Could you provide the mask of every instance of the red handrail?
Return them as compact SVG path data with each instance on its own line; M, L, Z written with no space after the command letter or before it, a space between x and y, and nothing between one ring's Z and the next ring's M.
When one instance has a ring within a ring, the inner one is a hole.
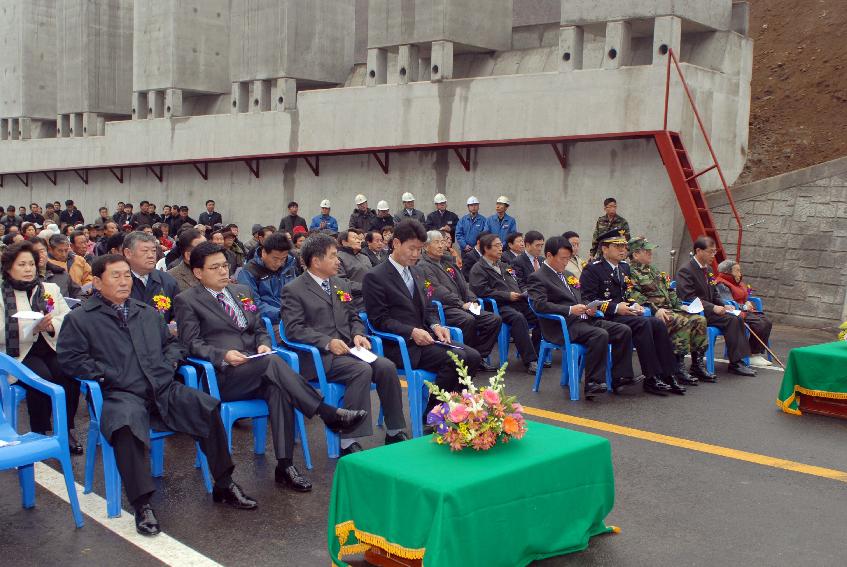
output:
M705 128L677 58L672 48L668 52L667 76L665 93L664 112L663 130L668 133L668 116L671 76L671 61L679 76L682 86L690 104L713 161L713 168L717 170L719 176L738 227L737 249L735 261L740 263L743 226L732 195L712 146L710 138Z

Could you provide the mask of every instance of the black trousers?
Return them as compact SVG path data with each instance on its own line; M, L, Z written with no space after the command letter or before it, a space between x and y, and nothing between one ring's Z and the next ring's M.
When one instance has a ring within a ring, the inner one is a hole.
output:
M616 315L612 322L621 323L628 326L632 333L632 341L638 354L641 369L643 374L649 377L656 376L670 376L676 371L676 360L671 342L666 327L662 321L655 317L633 316L620 316Z
M457 307L445 307L445 319L447 325L457 327L461 329L464 337L465 343L475 348L483 358L488 357L496 344L502 321L500 317L490 312L483 312L478 316Z
M745 319L745 321L756 335L767 345L772 329L772 322L762 314L756 313L748 313ZM751 354L757 355L765 352L764 346L750 334L749 343Z
M155 490L150 471L148 451L144 443L133 435L130 427L126 426L115 431L110 439L115 453L116 463L129 501L136 507L141 497L149 497ZM228 480L235 469L228 450L226 435L218 407L210 416L209 435L204 438L196 438L208 461L211 474L216 483ZM179 412L179 408L171 408Z
M538 359L538 352L541 340L541 331L537 319L525 301L519 301L498 307L503 322L511 326L511 335L522 362L526 365ZM535 329L530 332L532 325Z
M568 325L568 330L571 341L584 345L587 349L586 358L586 381L600 384L605 382L608 346L612 344L612 356L613 366L611 372L614 379L634 376L632 361L632 332L627 325L599 319L591 318L577 321Z
M65 375L59 364L56 353L40 334L38 339L24 358L22 363L40 377L62 387L65 393L65 398L67 421L66 428L74 429L75 416L79 404L80 388L79 382ZM52 430L52 406L50 397L20 382L26 391L26 398L31 431L41 433Z
M719 315L713 312L708 312L706 316L708 326L717 327L722 331L728 350L730 363L735 363L739 362L744 358L750 356L751 352L750 347L742 319L736 316L728 314Z
M314 415L322 400L321 396L303 377L296 373L275 354L251 360L237 367L228 366L217 378L222 402L261 398L267 401L275 454L277 459L292 458L294 443L294 407L310 418Z
M369 412L369 417L373 415L371 408L370 386L372 382L376 385L376 391L383 410L386 429L404 429L406 424L403 412L402 391L395 366L390 360L381 357L369 364L351 355L333 356L326 380L345 384L343 407L352 410L365 410ZM372 419L365 420L353 431L345 435L346 439L370 436L373 432Z

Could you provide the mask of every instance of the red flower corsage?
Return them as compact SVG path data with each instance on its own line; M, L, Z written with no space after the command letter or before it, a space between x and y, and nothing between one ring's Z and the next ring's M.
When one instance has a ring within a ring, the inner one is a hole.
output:
M456 279L456 273L455 269L451 266L446 266L445 270L452 279Z
M254 302L250 297L243 296L239 298L243 310L249 312L257 312L258 309Z
M434 292L434 287L430 280L426 279L424 282L424 287L426 295L428 299L431 298Z
M352 296L348 293L342 290L338 289L336 293L342 303L351 302L352 300Z
M45 302L46 308L46 313L50 313L54 310L55 306L54 300L51 294L47 292L43 293L43 298Z

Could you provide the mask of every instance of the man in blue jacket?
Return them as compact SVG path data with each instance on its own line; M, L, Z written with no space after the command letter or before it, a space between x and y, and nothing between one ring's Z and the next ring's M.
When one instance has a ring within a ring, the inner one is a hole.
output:
M320 204L321 214L313 217L308 230L319 230L323 232L333 233L338 234L338 223L336 219L330 215L331 207L331 203L328 199L324 199Z
M518 231L515 219L506 213L510 203L509 199L505 196L500 196L496 201L496 213L487 219L487 223L486 230L498 236L502 242L506 242L509 234L514 233Z
M249 287L260 316L269 318L275 326L280 322L281 292L283 287L295 279L299 274L299 269L296 257L291 253L292 243L283 232L276 232L265 238L259 253L245 265L239 273L237 278L240 283Z
M479 214L480 202L475 196L471 196L467 201L467 206L469 213L463 216L459 221L456 227L455 239L463 255L471 252L476 245L480 233L486 231L487 219Z

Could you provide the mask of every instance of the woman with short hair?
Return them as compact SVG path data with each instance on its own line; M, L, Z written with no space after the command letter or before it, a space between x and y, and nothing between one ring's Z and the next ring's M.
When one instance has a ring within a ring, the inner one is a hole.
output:
M717 290L721 298L725 303L732 301L740 307L745 322L756 335L767 345L772 329L772 323L762 312L758 311L755 305L749 299L752 294L752 288L743 281L743 275L740 265L732 260L725 260L718 265L718 273L716 277L717 285ZM764 357L765 349L764 345L751 334L749 340L751 355L750 366L767 367L773 364Z

